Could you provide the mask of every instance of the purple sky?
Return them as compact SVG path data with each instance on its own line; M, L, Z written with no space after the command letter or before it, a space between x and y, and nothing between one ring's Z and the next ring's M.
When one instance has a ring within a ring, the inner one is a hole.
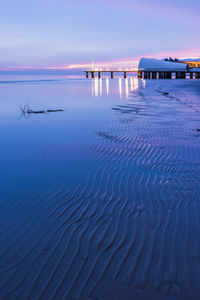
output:
M165 1L157 0L103 0L99 1L95 0L7 0L1 2L0 17L0 70L32 68L48 68L78 67L90 64L92 55L97 66L103 63L107 66L125 66L135 67L140 56L155 57L163 57L174 56L178 57L193 56L200 56L200 41L199 37L200 27L200 0L169 0Z

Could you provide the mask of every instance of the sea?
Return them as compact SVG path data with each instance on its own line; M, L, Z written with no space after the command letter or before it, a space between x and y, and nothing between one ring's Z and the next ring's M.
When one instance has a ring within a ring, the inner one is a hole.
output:
M44 75L8 76L0 75L0 300L34 300L38 299L51 300L200 300L200 94L200 80L138 80L137 76L93 79L75 75L50 76Z

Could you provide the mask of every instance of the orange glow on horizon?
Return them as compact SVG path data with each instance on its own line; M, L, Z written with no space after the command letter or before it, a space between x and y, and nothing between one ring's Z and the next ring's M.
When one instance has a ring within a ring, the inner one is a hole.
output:
M91 63L84 63L78 64L80 63L76 64L71 64L47 66L34 66L28 65L30 66L22 65L8 66L4 66L0 67L0 71L7 71L40 70L61 70L84 69L91 69ZM109 61L104 61L94 62L93 64L93 68L97 70L104 69L109 70L113 68L114 69L119 70L123 68L124 69L135 69L138 67L138 63L140 59L140 57L136 57L132 58L127 58ZM161 59L170 57L183 59L188 58L194 58L194 59L199 57L199 50L195 49L187 49L189 50L179 51L167 52L155 53L151 53L148 55L141 55L141 57L154 58Z

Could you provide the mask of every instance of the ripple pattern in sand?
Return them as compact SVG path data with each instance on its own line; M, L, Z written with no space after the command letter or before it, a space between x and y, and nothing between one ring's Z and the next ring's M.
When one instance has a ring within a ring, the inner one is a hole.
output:
M199 202L200 188L200 148L197 140L183 124L187 116L179 112L179 107L162 94L155 91L154 102L149 105L150 98L143 99L129 99L124 104L115 106L110 110L117 116L109 130L97 130L97 143L90 146L73 159L82 162L71 175L75 179L68 183L69 175L64 167L59 164L59 172L64 179L58 189L54 167L44 160L41 174L30 169L30 178L22 178L13 173L13 184L17 189L17 193L28 199L20 205L22 217L15 220L3 217L9 204L4 206L1 212L2 218L0 230L2 234L0 254L0 299L7 299L112 299L184 299L196 300L200 298L200 288L198 282L200 274L199 218L200 212ZM31 195L24 188L24 180L29 184L37 186L41 180L45 180L47 175L53 179L48 194L45 189ZM32 215L27 210L31 201L36 196L39 200L32 208ZM13 209L18 209L20 202L13 202ZM9 179L2 175L1 183ZM158 107L154 106L156 101L160 101ZM12 229L7 229L12 225Z

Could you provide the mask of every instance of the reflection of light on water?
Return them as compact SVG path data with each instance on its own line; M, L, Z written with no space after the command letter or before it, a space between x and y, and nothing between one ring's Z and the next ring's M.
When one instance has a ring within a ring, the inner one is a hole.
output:
M137 77L133 77L133 79L131 76L130 81L130 87L129 84L129 80L128 78L126 79L125 80L126 96L127 97L128 97L130 92L133 91L137 91L139 87L139 81Z
M126 78L125 81L125 85L126 97L130 96L129 95L129 89L128 78Z
M134 90L137 90L139 87L139 81L137 77L134 77L133 81L134 79Z
M96 96L94 97L102 96L103 94L103 82L102 78L98 79L100 78L96 77L93 79L92 80L92 97L93 97ZM109 86L107 85L109 85L108 78L106 80L106 84L107 96L109 92L108 90Z
M102 96L102 78L99 79L100 89L100 96Z
M98 91L99 93L98 88L98 78L96 78L94 79L94 83L95 97L99 96L98 95Z
M106 91L107 97L109 94L109 80L110 79L106 78Z
M94 89L93 84L94 86L94 80L93 79L91 80L92 86L92 98L94 98Z
M119 91L120 99L122 96L122 80L123 79L119 78Z
M146 81L144 80L139 81L137 77L130 77L125 79L121 77L119 78L118 79L118 90L116 90L116 80L110 80L108 77L104 79L96 77L92 80L92 97L107 96L111 95L109 94L111 93L118 94L120 98L128 98L130 94L130 92L135 91L139 89L139 82L142 82L142 86L145 87L146 85Z
M133 77L132 79L131 77L130 82L130 88L132 92L134 89Z

